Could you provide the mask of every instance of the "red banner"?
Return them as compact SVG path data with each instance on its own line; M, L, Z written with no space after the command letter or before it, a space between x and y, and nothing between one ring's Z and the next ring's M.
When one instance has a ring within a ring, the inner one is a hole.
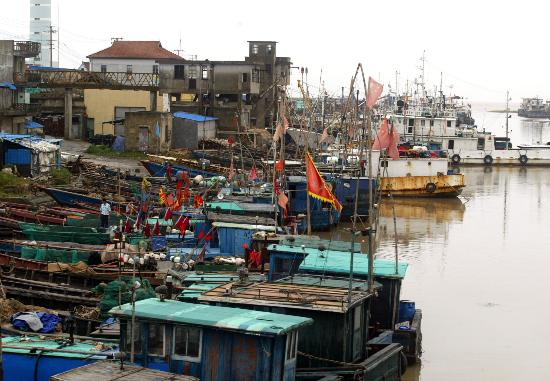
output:
M368 90L367 101L367 107L370 109L375 105L383 90L383 85L377 82L370 77L369 78Z
M306 153L306 162L307 184L307 191L309 195L315 198L328 203L332 204L335 209L341 213L342 207L338 200L328 187L320 174L317 169L309 153Z

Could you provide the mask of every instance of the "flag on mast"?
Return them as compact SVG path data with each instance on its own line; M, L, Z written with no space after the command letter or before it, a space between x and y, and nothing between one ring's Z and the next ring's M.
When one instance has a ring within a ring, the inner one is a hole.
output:
M340 213L342 209L342 205L339 202L336 197L331 191L328 187L314 164L310 154L306 151L306 161L307 185L307 189L308 195L325 202L332 204L335 209Z
M367 106L370 110L375 105L383 90L383 85L377 82L369 76L368 90L367 99Z

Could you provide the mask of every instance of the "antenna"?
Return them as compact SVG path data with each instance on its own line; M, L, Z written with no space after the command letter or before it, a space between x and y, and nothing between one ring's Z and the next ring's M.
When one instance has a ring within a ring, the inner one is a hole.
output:
M177 55L180 55L181 57L181 52L183 52L182 45L181 32L180 30L179 43L179 49L176 49Z
M123 38L121 37L111 37L111 44L112 44L117 41L123 40Z

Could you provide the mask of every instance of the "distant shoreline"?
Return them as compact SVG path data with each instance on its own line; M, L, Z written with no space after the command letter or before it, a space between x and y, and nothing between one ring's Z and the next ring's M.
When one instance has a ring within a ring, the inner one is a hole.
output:
M489 110L489 112L498 113L505 113L507 112L504 108L504 110ZM508 114L509 113L517 113L517 110L508 110Z

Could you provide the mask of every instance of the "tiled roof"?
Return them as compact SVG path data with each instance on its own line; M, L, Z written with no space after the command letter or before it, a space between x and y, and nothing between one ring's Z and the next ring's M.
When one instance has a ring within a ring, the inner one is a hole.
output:
M146 59L163 59L184 60L183 58L162 47L160 41L126 41L121 40L117 41L114 41L112 45L105 49L87 56L89 58L123 58Z

